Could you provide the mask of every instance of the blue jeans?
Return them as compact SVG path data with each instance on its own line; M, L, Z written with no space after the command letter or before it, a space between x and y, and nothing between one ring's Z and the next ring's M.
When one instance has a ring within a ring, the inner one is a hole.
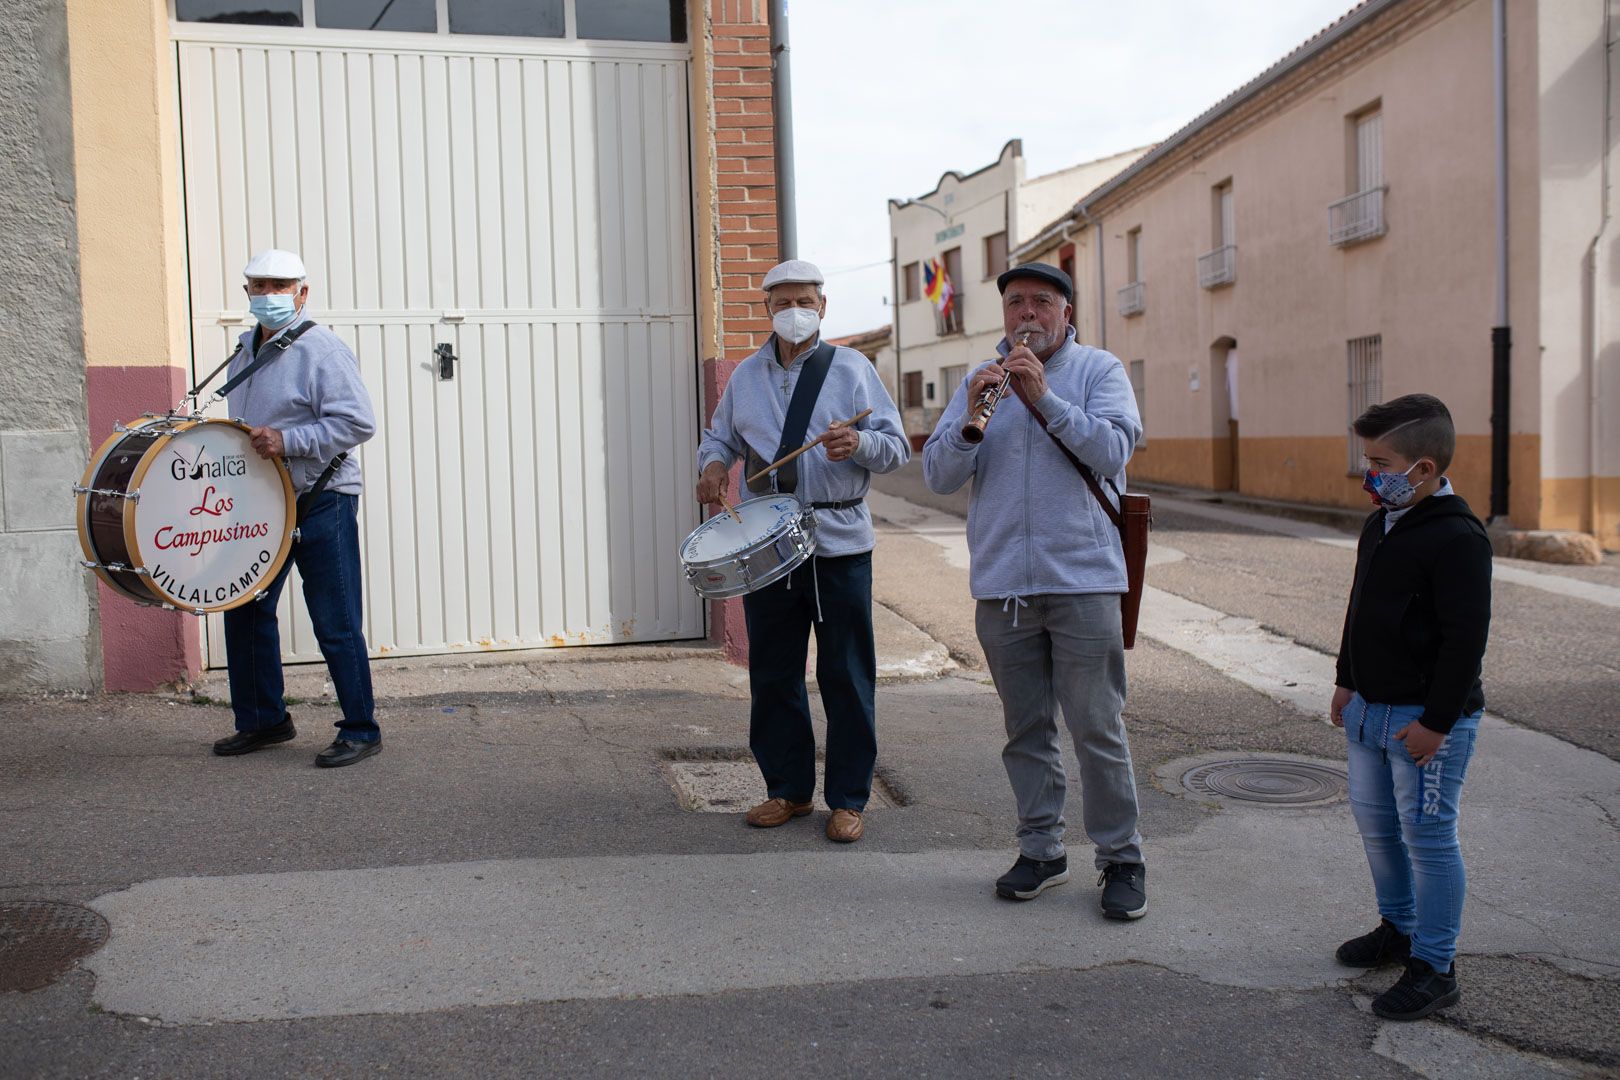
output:
M827 720L827 736L824 793L828 808L863 810L869 798L876 758L875 709L876 660L872 614L870 553L838 557L816 557L784 579L743 598L749 638L749 668L751 695L750 747L765 779L769 796L801 803L812 799L815 779L815 745L805 678L809 636L813 625L817 643L817 680ZM816 621L818 592L822 621Z
M1396 734L1422 714L1422 707L1370 704L1357 693L1342 712L1347 739L1350 800L1369 863L1380 915L1411 938L1411 953L1443 973L1451 969L1463 913L1466 878L1457 832L1461 790L1477 737L1480 712L1459 719L1430 763L1419 769Z
M308 611L343 713L337 725L340 739L371 742L381 737L376 723L367 648L362 629L361 575L356 495L324 492L311 503L299 522L300 539L293 544L289 562L259 598L224 613L228 676L237 731L257 731L280 723L285 715L284 688L277 609L278 598L293 565L300 570Z

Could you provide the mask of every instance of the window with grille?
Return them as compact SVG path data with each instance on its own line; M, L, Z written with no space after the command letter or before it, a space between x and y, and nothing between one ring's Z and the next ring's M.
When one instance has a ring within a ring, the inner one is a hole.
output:
M961 247L956 247L943 252L942 257L947 279L951 286L953 293L948 309L942 313L936 311L936 329L939 336L962 332L963 327L962 262Z
M942 392L947 399L954 394L957 388L965 379L968 369L968 364L943 366L940 372L940 380Z
M1360 441L1353 428L1354 422L1367 408L1382 401L1381 368L1381 335L1372 335L1349 340L1347 344L1348 364L1347 455L1347 471L1352 474L1360 472L1361 452Z
M1143 428L1143 433L1138 443L1139 447L1147 443L1146 426L1146 403L1145 360L1138 359L1131 361L1128 368L1130 381L1135 398L1136 404Z
M904 372L902 394L902 407L907 408L923 406L923 375L921 371Z
M997 276L1008 268L1008 252L1007 235L1005 231L985 237L984 244L985 279L989 279Z
M686 0L408 0L173 0L174 17L179 21L346 30L621 40L676 43L686 41Z

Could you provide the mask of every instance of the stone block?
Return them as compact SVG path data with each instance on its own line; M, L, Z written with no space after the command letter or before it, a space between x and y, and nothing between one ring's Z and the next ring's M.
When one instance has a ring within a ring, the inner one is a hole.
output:
M0 691L29 689L82 690L93 688L95 676L90 667L90 588L79 562L82 556L75 533L65 531L0 534L0 612Z
M90 628L90 590L85 580L88 572L79 565L83 556L75 532L60 531L0 534L0 596L6 601L0 605L0 641L84 639Z
M83 433L75 431L12 431L0 432L0 490L4 503L4 527L11 532L73 529L74 500L70 488L81 479L86 463L87 450Z
M1602 546L1593 535L1576 531L1491 529L1490 534L1494 552L1497 556L1564 565L1599 565L1603 558Z

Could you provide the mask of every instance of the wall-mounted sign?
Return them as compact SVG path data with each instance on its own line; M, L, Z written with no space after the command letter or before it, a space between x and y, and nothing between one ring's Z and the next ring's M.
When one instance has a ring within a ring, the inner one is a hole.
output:
M964 225L958 224L936 233L936 243L942 243L950 239L960 235L964 232Z

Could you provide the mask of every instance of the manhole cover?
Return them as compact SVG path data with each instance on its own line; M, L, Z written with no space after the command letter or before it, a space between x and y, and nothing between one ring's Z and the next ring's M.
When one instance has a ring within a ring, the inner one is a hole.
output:
M1184 772L1180 778L1181 788L1190 793L1245 802L1287 806L1309 805L1342 800L1347 794L1347 778L1342 771L1331 767L1295 760L1263 758L1242 758L1202 763Z
M44 901L0 902L0 991L30 991L45 987L73 967L78 960L101 947L108 935L108 924L98 913L77 905Z

